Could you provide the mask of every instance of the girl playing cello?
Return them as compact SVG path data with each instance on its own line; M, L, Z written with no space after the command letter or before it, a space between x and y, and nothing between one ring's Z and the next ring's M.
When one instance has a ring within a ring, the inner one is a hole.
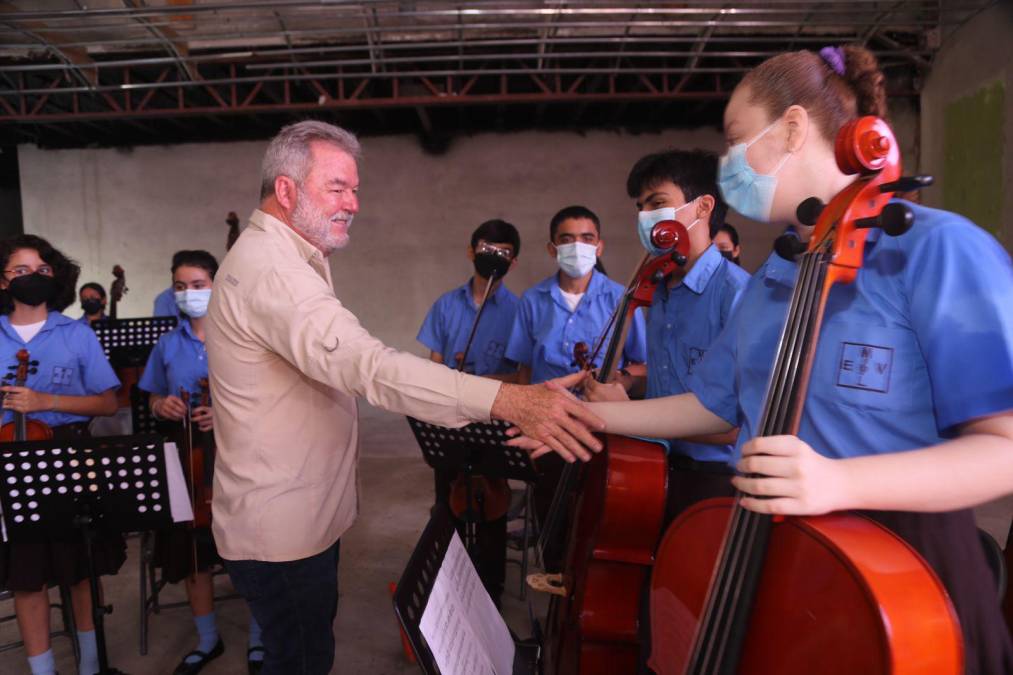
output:
M798 435L758 436L758 421L797 272L797 263L773 254L748 285L728 325L693 375L689 394L650 401L591 405L612 433L681 437L717 433L740 426L736 486L742 493L741 506L754 512L789 516L861 509L909 542L931 566L946 587L961 624L967 673L1013 673L1013 649L996 600L996 590L980 545L970 507L1009 493L1013 487L1013 280L1009 255L990 235L959 215L908 204L915 223L908 233L892 238L876 228L869 232L855 281L829 290ZM871 54L860 47L849 47L787 53L774 57L747 74L731 98L723 118L728 150L720 165L719 182L728 205L754 220L794 225L804 241L814 230L799 221L795 207L813 195L827 203L855 179L838 168L833 147L838 128L862 115L886 116L883 76Z

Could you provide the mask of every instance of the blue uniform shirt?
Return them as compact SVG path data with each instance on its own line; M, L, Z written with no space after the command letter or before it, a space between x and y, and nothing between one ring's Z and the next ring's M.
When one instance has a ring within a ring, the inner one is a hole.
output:
M622 298L625 288L595 270L585 294L574 311L570 311L561 293L556 275L551 276L523 293L505 356L518 364L532 367L531 382L537 383L576 372L578 367L574 362L574 344L584 341L592 351L599 337ZM644 319L637 311L631 325L619 367L626 363L647 361ZM600 367L605 351L604 345L595 359L595 367Z
M170 286L156 296L153 308L153 316L173 316L180 318L181 314L175 300L175 293L174 288Z
M442 295L429 311L417 335L417 340L432 351L442 355L445 364L454 369L458 365L456 355L464 351L477 310L473 299L470 280L463 285ZM515 317L518 298L501 283L488 299L467 357L465 370L476 375L511 373L516 368L504 358L506 346Z
M0 316L0 369L6 374L8 366L17 366L16 353L23 348L29 350L31 361L38 361L37 372L28 376L25 386L35 391L60 395L75 396L95 395L119 387L120 383L108 361L95 334L87 325L51 310L40 332L26 344L11 325L9 315ZM89 421L89 417L54 411L29 412L28 417L52 426ZM6 409L3 414L3 423L13 420L13 413Z
M959 215L909 204L917 219L909 232L895 239L873 229L866 242L863 266L853 284L835 286L829 296L799 433L817 452L835 458L889 453L933 445L953 435L961 423L1013 408L1013 268L1008 254L993 237ZM690 388L705 407L734 425L740 425L739 446L755 435L780 334L793 288L797 265L772 255L749 283L727 327L691 377Z
M207 355L204 343L197 338L193 331L189 320L184 319L174 328L161 336L150 354L143 374L138 384L140 389L163 396L170 395L178 396L181 388L199 397L201 390L198 380L208 377Z
M742 268L725 259L715 245L711 245L700 257L679 284L669 289L666 284L658 286L647 315L647 354L648 370L646 398L655 398L688 392L687 381L725 325L736 302L750 277ZM721 446L673 440L668 443L672 451L699 461L729 461L733 448L729 445Z

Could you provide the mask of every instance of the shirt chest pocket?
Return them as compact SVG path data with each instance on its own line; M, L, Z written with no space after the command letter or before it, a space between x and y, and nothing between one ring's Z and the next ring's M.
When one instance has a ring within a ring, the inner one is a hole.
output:
M822 330L817 358L809 388L809 394L833 403L840 403L862 409L900 411L918 409L923 405L919 394L931 391L923 357L912 332L899 328L849 323L828 322Z
M55 391L71 388L78 377L78 368L77 364L67 363L53 363L39 366L40 383L50 391Z

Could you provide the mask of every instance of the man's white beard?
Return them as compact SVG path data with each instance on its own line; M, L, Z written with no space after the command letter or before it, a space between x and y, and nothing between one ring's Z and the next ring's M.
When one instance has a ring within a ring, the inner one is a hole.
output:
M350 239L347 230L342 234L336 234L332 232L333 220L324 211L316 207L305 193L300 188L297 192L297 202L292 217L294 227L312 244L318 248L324 255L328 255L334 251L347 245ZM341 217L347 220L348 228L351 224L352 215L344 212L338 212L334 217Z

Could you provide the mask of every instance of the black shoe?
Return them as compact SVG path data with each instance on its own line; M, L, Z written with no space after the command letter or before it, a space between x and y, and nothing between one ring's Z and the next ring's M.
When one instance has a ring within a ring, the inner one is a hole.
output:
M258 675L260 672L263 665L263 659L255 660L249 658L254 652L259 652L264 655L265 649L261 646L255 646L248 649L248 671L249 675Z
M224 644L220 637L214 648L208 653L203 652L198 650L194 650L187 654L173 672L173 675L195 675L201 671L206 664L223 654L224 650ZM196 656L200 659L192 663L186 660L192 656Z

